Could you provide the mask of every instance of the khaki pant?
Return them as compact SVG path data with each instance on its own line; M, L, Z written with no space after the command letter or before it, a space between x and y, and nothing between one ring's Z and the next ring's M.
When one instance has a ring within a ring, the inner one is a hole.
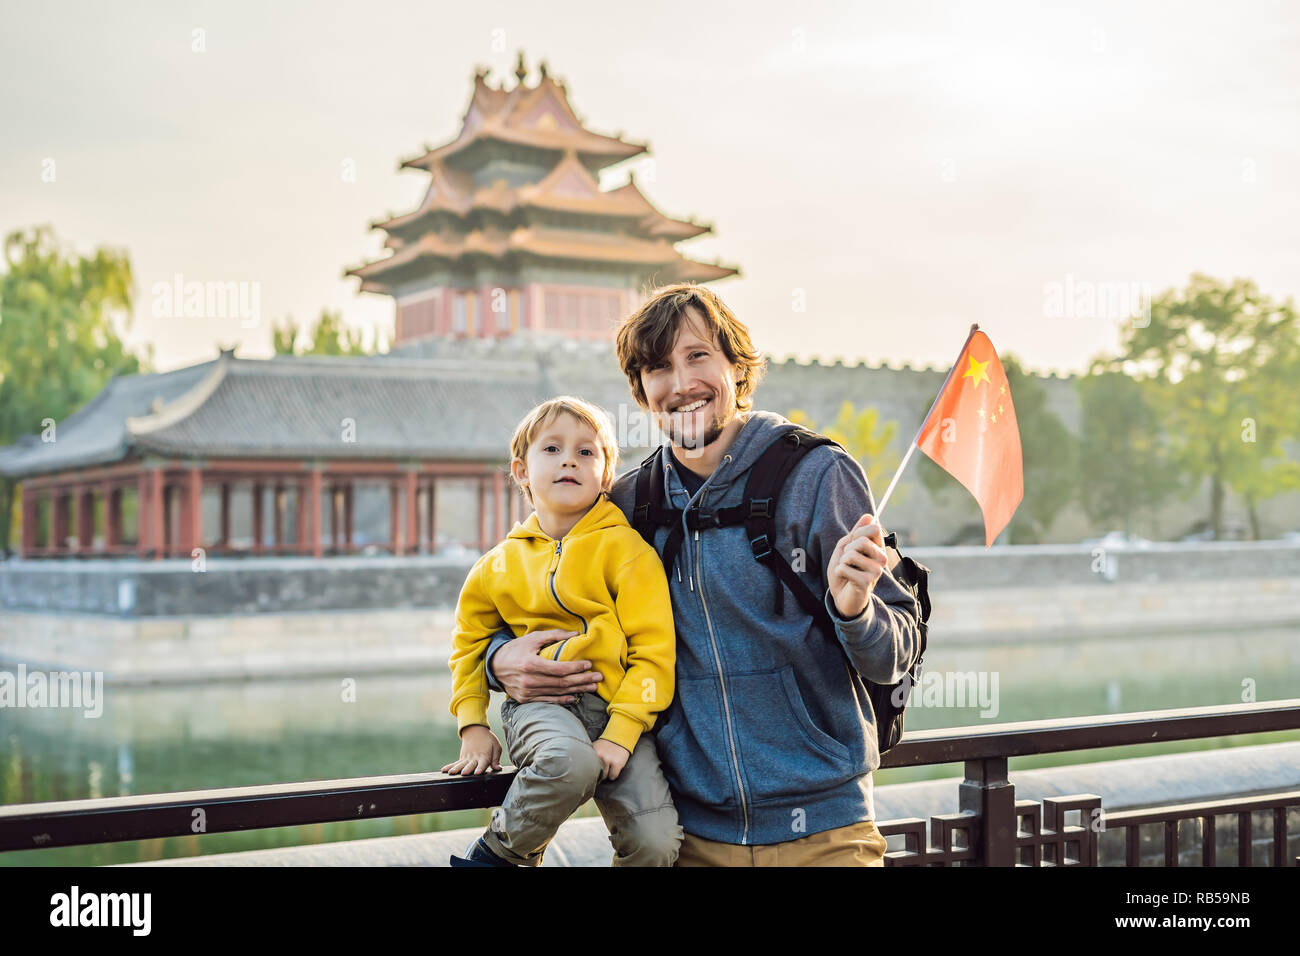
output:
M616 780L599 781L602 765L591 742L599 738L608 722L607 703L594 693L582 693L572 705L537 702L519 704L508 697L500 710L507 751L518 772L501 807L495 810L484 840L495 854L520 865L537 866L559 826L586 801L593 798L608 828L615 853L613 866L672 866L683 836L652 734L643 734Z
M872 820L868 820L815 834L788 842L766 845L739 845L716 842L686 834L675 866L883 866L887 842Z

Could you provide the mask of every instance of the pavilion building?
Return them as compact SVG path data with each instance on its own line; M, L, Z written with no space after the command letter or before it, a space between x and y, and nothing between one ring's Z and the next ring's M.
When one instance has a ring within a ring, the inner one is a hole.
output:
M395 345L437 335L492 337L530 330L588 339L610 339L616 324L642 302L649 288L677 281L709 281L739 274L736 268L690 260L676 250L675 243L711 232L711 226L665 216L650 203L632 177L621 187L602 192L597 178L602 169L647 152L647 146L587 130L570 105L565 87L540 64L540 81L530 87L521 51L512 89L490 85L487 70L476 71L471 99L457 138L400 164L427 173L431 179L421 204L412 212L371 224L387 233L388 256L345 272L360 279L360 291L389 295L396 299Z
M32 436L0 451L0 472L21 482L21 557L126 556L157 558L228 554L321 556L360 553L414 554L446 551L445 545L483 551L526 516L522 498L507 487L505 445L522 412L544 398L548 389L535 363L504 361L467 363L433 359L288 357L241 361L228 349L215 360L170 372L117 377L85 407L59 424L51 442ZM438 514L457 525L449 536L438 525ZM358 508L370 512L360 538Z

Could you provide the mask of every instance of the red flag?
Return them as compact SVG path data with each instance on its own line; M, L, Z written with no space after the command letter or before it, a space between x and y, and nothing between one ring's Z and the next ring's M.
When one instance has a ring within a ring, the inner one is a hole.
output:
M981 508L985 524L987 549L1007 525L1024 495L1021 441L1007 378L989 338L976 328L972 333L920 431L917 447L970 491Z

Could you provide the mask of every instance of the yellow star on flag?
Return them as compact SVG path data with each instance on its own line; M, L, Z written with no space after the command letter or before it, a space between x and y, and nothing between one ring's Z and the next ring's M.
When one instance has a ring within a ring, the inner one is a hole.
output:
M973 355L967 357L970 363L962 378L974 377L974 386L977 387L981 380L987 382L991 382L986 372L989 362L978 362Z

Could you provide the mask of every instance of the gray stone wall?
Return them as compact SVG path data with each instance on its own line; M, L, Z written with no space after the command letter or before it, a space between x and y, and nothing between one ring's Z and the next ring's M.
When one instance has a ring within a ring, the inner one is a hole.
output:
M314 559L285 558L209 559L203 572L194 570L191 561L11 561L0 563L0 609L54 613L84 613L128 617L231 615L240 614L454 607L472 559L374 557Z
M126 617L229 615L258 613L454 608L463 580L477 555L465 557L284 558L210 558L202 571L189 561L12 560L0 563L0 608L12 611L97 614ZM978 594L995 590L1041 591L1041 600L1051 602L1071 588L1113 597L1130 587L1192 590L1235 581L1237 591L1259 581L1300 581L1300 545L1271 542L1221 542L1194 544L1158 544L1146 549L1100 551L1083 545L908 549L908 553L931 569L931 591L937 606L943 594Z
M882 420L899 423L893 451L901 458L948 374L946 368L880 364L783 360L770 356L768 370L755 395L755 407L786 415L796 408L805 412L819 429L834 423L845 400L859 410L872 405L880 409ZM393 351L393 356L454 358L468 361L498 357L532 356L540 365L549 394L573 393L603 406L617 422L639 413L610 342L576 342L554 334L527 333L498 340L428 339ZM945 544L961 526L981 521L979 509L964 488L954 482L937 496L928 493L912 464L891 501L884 525L909 532L918 544ZM1177 537L1208 514L1208 485L1188 498L1170 499L1157 514L1144 518L1134 532L1158 539ZM1040 375L1051 408L1077 436L1082 416L1074 376ZM1300 528L1300 494L1293 493L1274 498L1260 508L1265 538ZM1111 529L1096 527L1076 503L1061 512L1046 539L1059 543L1099 537ZM640 461L649 449L631 445L623 450L620 472ZM1245 522L1244 506L1229 493L1226 518ZM874 481L872 493L882 496L888 477ZM509 436L502 436L503 450Z

